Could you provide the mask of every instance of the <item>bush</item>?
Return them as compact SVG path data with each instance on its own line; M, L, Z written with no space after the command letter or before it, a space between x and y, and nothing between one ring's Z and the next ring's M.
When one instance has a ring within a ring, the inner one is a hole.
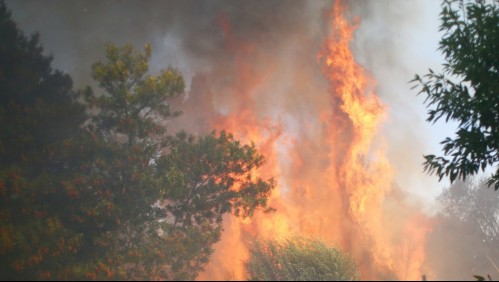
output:
M350 257L336 248L327 245L321 241L316 239L309 239L301 237L296 237L291 239L255 241L250 249L250 257L245 265L249 280L258 280L275 281L279 280L296 281L310 280L323 281L328 280L339 281L359 280L360 276L355 263Z

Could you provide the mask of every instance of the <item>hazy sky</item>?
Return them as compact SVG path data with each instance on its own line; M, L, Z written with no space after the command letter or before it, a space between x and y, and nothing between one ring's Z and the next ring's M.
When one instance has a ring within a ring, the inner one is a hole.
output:
M212 1L7 1L7 6L12 10L13 18L28 35L38 30L46 52L54 55L54 66L71 74L78 88L90 83L90 65L102 57L104 44L110 42L118 44L129 42L140 46L149 41L153 46L152 71L171 65L176 67L184 74L189 88L189 81L197 72L209 70L216 60L224 57L221 52L224 35L212 20L220 13L227 13L232 21L234 32L248 37L277 56L283 56L282 51L299 54L293 47L296 42L306 41L307 50L318 50L327 31L323 15L332 3L328 1L301 1L291 2L269 1L252 2ZM388 156L395 170L395 184L406 191L429 203L448 182L438 183L437 177L425 175L422 170L423 154L435 153L440 149L438 143L453 132L452 126L441 123L432 126L426 123L426 110L422 103L424 97L417 97L415 92L408 83L416 73L422 74L430 67L437 70L442 62L441 55L436 50L441 36L438 32L440 3L434 0L402 1L351 1L352 15L361 19L352 47L359 63L369 70L377 81L377 92L388 108L388 118L382 130L387 139ZM279 60L292 66L292 57Z

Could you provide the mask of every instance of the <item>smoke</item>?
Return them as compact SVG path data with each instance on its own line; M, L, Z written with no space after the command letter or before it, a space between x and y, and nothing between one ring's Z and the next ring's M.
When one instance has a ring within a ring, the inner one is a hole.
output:
M377 211L386 230L376 232L355 221L349 209L349 194L339 189L326 190L333 183L341 182L338 169L347 158L341 148L348 149L354 137L352 127L340 108L341 101L330 98L331 87L317 58L330 31L327 17L333 3L324 1L247 1L6 1L14 19L26 33L38 31L46 51L54 55L54 66L72 75L78 88L93 84L90 75L91 64L102 58L105 43L131 43L139 48L148 42L153 46L152 72L171 65L182 71L189 86L184 96L172 103L185 113L169 125L170 132L182 129L203 135L213 129L236 129L236 137L246 141L255 141L266 158L266 170L261 176L276 176L280 187L272 197L271 203L278 211L272 215L258 215L252 223L242 223L227 216L223 238L204 278L221 278L234 271L236 278L242 279L240 269L232 270L226 265L229 254L236 250L242 252L238 259L245 257L241 242L262 234L298 232L319 236L340 245L357 258L362 258L363 269L374 275L395 275L384 269L375 270L376 260L368 248L369 243L383 245L369 236L386 235L383 241L403 245L403 241L394 237L409 233L416 237L425 235L408 222L429 226L427 218L420 213L421 201L431 202L440 185L422 173L422 155L436 149L428 145L442 139L426 123L421 97L416 97L407 83L415 73L423 73L428 66L437 69L439 57L434 55L438 40L438 3L429 0L421 2L381 1L349 1L351 20L361 19L351 47L357 61L371 73L377 84L372 86L387 109L379 136L373 139L374 147L384 147L391 167L386 171L387 179L383 180L382 194L374 201L382 205ZM370 151L365 159L379 161L375 151ZM411 246L404 246L404 257L409 261ZM240 262L234 262L234 268L241 268Z
M238 2L228 1L149 1L145 3L134 1L39 1L6 1L15 19L27 34L39 31L46 51L54 55L54 65L74 77L76 88L94 84L90 76L90 64L102 58L104 45L108 43L122 44L131 43L140 48L149 41L153 46L152 72L170 65L180 69L188 82L198 73L208 72L215 65L232 60L224 47L224 34L216 18L223 12L231 25L234 38L244 39L280 60L279 64L281 75L276 82L282 90L291 79L287 74L293 67L304 68L303 73L311 73L319 79L320 75L315 67L315 51L319 50L327 30L324 20L329 2L320 1L289 3L285 5L277 1ZM386 124L385 132L390 144L388 152L390 160L397 164L396 182L406 190L430 201L439 191L435 180L421 173L422 154L438 150L437 143L450 131L444 126L431 127L425 123L425 110L422 103L422 97L416 97L407 83L415 73L424 73L428 67L438 70L441 60L436 51L440 35L437 31L439 3L435 1L404 2L386 0L382 1L349 1L353 17L361 18L361 22L352 45L358 62L366 67L378 81L377 92L388 108L390 118ZM302 99L279 100L286 99L272 93L271 98L285 104L290 113L317 110L306 105L308 99L319 95L303 95ZM301 90L304 94L317 90L312 86ZM410 145L409 150L399 144ZM302 118L307 119L306 112Z
M322 24L328 2L303 3L298 1L284 5L278 1L237 2L231 1L149 1L145 3L134 1L35 1L7 1L7 5L12 11L14 19L26 33L39 32L46 52L54 55L54 66L70 74L79 88L89 85L96 86L90 77L91 64L103 58L105 44L110 43L118 44L131 43L139 49L146 43L151 43L153 48L151 67L153 72L170 65L179 69L187 80L189 94L196 95L190 89L201 83L203 74L218 69L218 82L212 82L223 89L223 84L234 80L233 67L236 59L234 52L228 51L226 37L251 43L258 53L270 57L271 61L265 62L267 58L259 57L258 71L268 71L273 68L273 89L266 89L259 94L265 99L256 101L263 110L276 102L288 109L290 113L303 112L301 119L306 119L307 112L316 110L308 104L315 105L317 101L307 102L321 95L307 95L325 87L321 85L300 85L300 89L291 89L297 85L291 85L301 74L293 70L301 68L303 74L321 78L320 71L316 67L316 54L320 47L327 28ZM215 100L218 111L231 104L231 98L223 93L217 93ZM222 20L230 23L231 35L223 33ZM289 99L284 95L290 93L298 99ZM179 121L184 126L197 124ZM274 65L266 64L274 61ZM320 84L316 79L313 83Z
M409 91L413 85L407 83L417 74L425 74L429 67L436 71L440 70L443 59L437 51L439 41L442 35L438 32L439 22L438 16L440 9L440 1L428 1L406 2L386 0L384 1L353 1L351 6L353 13L360 17L362 23L357 32L352 47L356 55L356 59L369 70L378 82L377 92L384 103L388 108L389 119L384 127L383 132L389 143L387 154L396 171L395 176L395 182L407 193L411 195L410 199L421 199L427 212L433 212L432 206L433 200L441 191L442 187L448 183L437 183L436 178L422 173L422 155L440 151L438 144L444 137L451 135L451 126L444 124L429 125L426 121L426 110L423 104L424 97L416 96L416 91Z
M235 23L232 28L237 35L264 43L263 47L273 49L285 43L286 33L279 31L294 30L301 32L309 30L308 25L312 22L305 3L292 3L284 6L276 1L234 3L233 1L149 1L145 3L134 1L63 1L51 0L42 2L30 0L26 1L7 1L7 5L12 11L15 20L28 35L38 30L42 35L42 41L46 50L55 55L55 65L71 74L79 86L85 86L92 62L103 56L103 48L106 43L122 44L131 43L141 48L146 42L152 43L154 52L153 69L170 64L180 69L190 76L224 57L223 40L224 35L215 19L219 13L226 13L228 19Z

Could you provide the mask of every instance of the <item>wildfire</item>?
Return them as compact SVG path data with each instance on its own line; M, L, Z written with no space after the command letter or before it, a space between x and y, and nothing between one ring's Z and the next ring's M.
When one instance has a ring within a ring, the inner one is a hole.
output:
M422 273L421 266L424 259L424 248L425 236L431 225L427 218L416 211L404 206L402 202L392 197L393 177L394 172L385 156L384 143L377 131L385 118L385 107L374 92L375 83L357 63L349 46L356 27L345 18L345 9L341 1L336 1L330 16L330 34L318 56L323 75L330 87L320 98L311 102L317 110L312 115L294 122L301 133L297 134L285 124L286 106L277 102L266 108L261 104L270 104L272 100L259 94L269 85L275 85L274 77L278 76L278 62L249 42L232 34L229 18L221 13L218 22L224 34L226 51L233 58L231 63L217 65L208 76L210 99L218 92L220 100L211 103L217 113L208 115L212 127L229 131L244 142L254 142L266 159L266 165L257 173L264 178L274 176L279 184L269 204L278 210L271 214L256 214L252 220L243 220L226 216L222 238L205 272L200 275L199 279L245 279L243 261L248 258L247 243L255 237L284 237L296 234L320 237L337 245L350 254L358 261L363 279L419 279ZM303 70L295 70L301 81L296 83L298 88L307 77ZM230 81L221 81L219 77L231 77ZM300 99L296 95L287 99Z
M381 148L370 148L383 117L384 109L381 102L375 94L369 91L373 83L360 66L356 64L349 45L353 35L354 29L343 16L344 10L340 2L336 1L331 17L332 21L331 25L332 33L319 57L324 61L323 72L331 83L331 95L333 99L337 97L341 101L339 107L348 116L342 122L347 131L351 132L351 137L348 144L342 146L346 149L338 168L339 179L330 185L340 185L344 190L348 206L348 213L353 221L358 227L363 237L356 239L370 244L375 264L380 264L392 271L394 262L391 254L393 250L383 233L382 218L382 202L391 188L392 170ZM329 138L333 139L338 138L334 123L329 127ZM371 149L374 150L374 159L366 162L367 155Z

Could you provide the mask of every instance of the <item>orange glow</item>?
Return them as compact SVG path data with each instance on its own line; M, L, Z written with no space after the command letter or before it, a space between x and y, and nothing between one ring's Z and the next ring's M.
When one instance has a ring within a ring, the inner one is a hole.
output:
M359 264L362 279L420 279L422 274L421 266L424 259L424 249L425 237L432 225L427 218L414 208L406 207L403 201L393 198L393 170L386 156L383 138L377 132L386 117L385 108L375 92L375 82L356 61L349 46L356 27L344 17L345 9L341 1L336 1L329 17L330 34L318 56L323 75L329 85L328 94L311 102L317 110L300 125L303 132L298 133L288 132L282 118L275 118L261 106L268 101L257 94L267 85L276 83L271 80L279 69L277 60L243 39L235 37L231 30L231 24L226 14L220 14L218 22L224 34L226 51L233 59L232 64L216 66L212 71L212 77L234 77L229 83L213 83L210 95L218 91L228 100L212 102L218 106L218 115L211 115L211 125L216 129L224 129L232 133L244 143L254 142L266 159L265 165L255 173L262 178L275 177L278 185L270 198L270 205L278 211L269 214L257 213L250 221L225 216L223 239L215 246L216 251L206 269L198 278L204 280L217 280L246 279L243 263L248 257L247 243L256 238L276 238L296 235L316 236L336 245L353 256ZM302 87L308 76L301 70L296 70L297 87ZM275 104L268 111L285 115L286 108ZM286 97L297 100L302 97Z

